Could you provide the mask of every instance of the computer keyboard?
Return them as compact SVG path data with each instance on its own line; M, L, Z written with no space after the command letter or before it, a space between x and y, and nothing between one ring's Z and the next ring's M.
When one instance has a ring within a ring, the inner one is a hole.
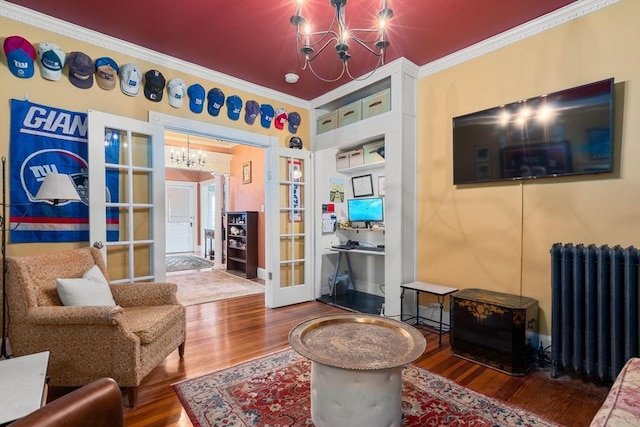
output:
M352 249L352 247L348 245L340 244L342 245L332 245L331 248L336 249L347 250Z
M385 250L385 248L383 247L373 247L361 246L354 249L369 251L381 252Z

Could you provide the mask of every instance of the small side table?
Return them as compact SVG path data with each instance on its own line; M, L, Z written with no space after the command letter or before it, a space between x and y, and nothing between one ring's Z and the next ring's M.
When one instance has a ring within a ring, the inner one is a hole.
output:
M0 360L0 425L17 420L40 408L46 403L47 395L47 380L46 376L48 365L49 351L42 352L8 359Z
M427 293L436 296L438 300L440 311L440 315L438 325L439 346L442 346L442 338L443 332L442 328L443 324L443 313L444 297L458 291L457 288L450 287L421 282L410 282L412 283L401 284L401 298L403 298L406 289L413 290L416 294L416 316L406 320L416 318L416 325L419 325L422 318L419 314L419 296L421 292ZM401 305L401 320L404 321L402 309L402 302Z

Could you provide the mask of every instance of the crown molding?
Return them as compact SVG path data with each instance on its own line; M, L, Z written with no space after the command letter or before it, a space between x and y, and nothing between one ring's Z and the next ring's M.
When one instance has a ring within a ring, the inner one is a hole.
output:
M579 18L613 4L617 3L622 0L579 0L564 7L540 17L478 43L420 67L418 78L423 78L459 64L481 56L540 33Z
M0 0L0 16L31 26L97 46L115 52L119 53L180 72L188 73L193 76L251 93L255 95L291 105L308 110L311 108L309 101L295 97L255 84L164 54L70 23L6 1Z

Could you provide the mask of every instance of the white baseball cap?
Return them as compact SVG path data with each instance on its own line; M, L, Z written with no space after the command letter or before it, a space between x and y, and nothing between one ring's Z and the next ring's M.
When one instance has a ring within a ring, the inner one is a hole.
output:
M57 81L60 80L65 63L66 55L60 47L54 43L50 42L39 43L37 51L40 67L41 75L44 79Z
M170 80L167 85L167 89L169 96L169 104L173 107L180 108L187 94L187 90L186 83L180 78L177 77Z
M120 69L121 85L121 89L124 94L131 96L136 96L138 93L140 88L140 84L142 80L142 74L136 65L131 63L128 63L123 65Z

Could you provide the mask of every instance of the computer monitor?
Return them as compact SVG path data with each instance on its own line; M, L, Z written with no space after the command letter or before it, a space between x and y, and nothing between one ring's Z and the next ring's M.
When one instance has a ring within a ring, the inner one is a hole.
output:
M370 198L356 198L347 200L348 218L348 222L365 222L366 227L371 228L371 222L382 222L384 219L384 199L381 197L372 197Z

